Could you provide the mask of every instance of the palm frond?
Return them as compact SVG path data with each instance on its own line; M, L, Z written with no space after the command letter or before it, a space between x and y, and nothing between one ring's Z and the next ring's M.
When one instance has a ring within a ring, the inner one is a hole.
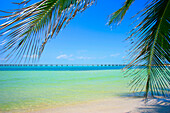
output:
M13 2L11 3L16 4L20 5L23 4L25 5L31 1L32 0L23 0L23 1L19 3Z
M126 68L125 75L133 78L132 79L130 83L132 91L145 91L145 97L147 98L149 93L151 96L158 95L169 96L170 88L170 72L169 68L170 60L170 27L170 0L151 0L153 1L147 3L148 5L140 13L139 12L141 21L133 30L132 28L131 35L126 39L131 41L132 46L129 53L129 63L127 67ZM124 14L118 13L122 11L121 10L120 8L119 10L115 12L113 16L113 21L109 20L109 25L112 23L117 23L121 21L123 16Z
M135 0L126 0L126 1L122 7L118 10L110 15L109 16L109 20L108 25L115 24L120 24L124 17L127 11L131 5Z
M170 57L169 59L170 53L169 49L170 47L170 16L169 18L170 12L170 1L168 0L153 0L151 4L148 5L141 16L142 20L131 32L131 36L127 38L131 40L134 44L132 44L131 53L130 52L131 61L127 68L131 68L140 65L144 66L144 68L140 71L145 70L145 73L141 73L135 74L130 73L128 74L133 75L134 78L138 78L131 82L132 86L137 86L138 89L142 89L144 85L145 87L145 96L147 99L149 92L152 96L157 95L161 95L165 96L169 95L170 81L170 72L169 67L165 64L170 64ZM141 79L144 78L146 79Z
M9 11L7 16L0 16L0 20L4 19L8 20L4 23L0 25L0 32L1 30L0 36L4 38L4 42L3 47L0 51L0 55L5 53L6 57L5 58L7 62L10 59L14 59L10 62L21 62L25 56L25 61L29 61L31 57L33 62L35 59L36 61L37 57L40 57L42 53L47 42L51 39L55 37L56 37L60 30L66 26L69 22L70 20L74 18L76 14L83 11L90 6L96 1L94 0L42 0L38 2L29 6L21 8L22 9L17 9L9 15ZM17 4L26 4L31 0L27 0L20 3L14 3Z

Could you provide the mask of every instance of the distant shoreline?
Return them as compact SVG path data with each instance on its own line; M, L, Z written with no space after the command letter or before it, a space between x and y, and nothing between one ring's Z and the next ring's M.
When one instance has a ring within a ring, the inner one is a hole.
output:
M0 64L0 66L128 66L128 64ZM154 66L170 66L170 64L165 64L163 65L151 65ZM146 65L132 65L135 66L148 66Z
M108 70L123 69L128 65L124 64L0 64L0 71L88 71L97 70L95 71L100 70ZM139 66L133 66L129 68L131 69L142 69L147 68L146 66L142 66L138 65ZM156 67L158 66L154 66L152 67ZM168 65L167 67L169 67Z

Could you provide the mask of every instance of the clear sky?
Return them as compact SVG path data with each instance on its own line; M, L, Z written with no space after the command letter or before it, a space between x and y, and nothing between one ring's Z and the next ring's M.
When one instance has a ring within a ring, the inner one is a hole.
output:
M129 46L128 42L124 40L128 37L128 33L135 25L130 25L133 21L133 19L129 19L133 16L140 10L144 7L145 0L137 0L129 10L121 24L117 27L112 28L106 25L108 19L108 15L112 13L118 9L122 6L125 0L97 0L97 4L92 6L84 11L83 13L79 13L66 27L66 28L61 31L57 37L48 42L45 48L40 60L35 63L44 64L117 64L121 64L126 62L125 57L128 52ZM2 0L0 6L0 10L7 10L12 9L19 8L19 6L10 4L13 2L19 2L23 0ZM0 63L2 63L4 59L0 57ZM39 0L32 0L32 4L33 3Z

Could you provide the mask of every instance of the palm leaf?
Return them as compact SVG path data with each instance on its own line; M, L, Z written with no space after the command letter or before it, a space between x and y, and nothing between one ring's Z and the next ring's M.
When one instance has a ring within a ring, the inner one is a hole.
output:
M70 20L74 18L76 14L83 11L90 6L96 1L94 0L42 0L38 2L29 6L21 8L22 9L15 9L10 15L8 11L8 15L6 16L0 16L0 19L4 19L8 20L4 23L0 25L0 29L1 31L0 36L4 38L4 42L3 47L0 51L0 55L5 54L5 58L7 62L10 59L12 59L11 63L12 62L19 62L23 61L24 56L25 57L25 61L29 61L33 57L32 61L34 61L39 57L40 57L42 53L47 42L51 39L55 37L56 37L60 30L66 26L69 22ZM31 0L27 0L20 3L13 3L16 4L26 4Z
M109 16L109 20L108 25L112 25L110 24L115 23L113 24L117 23L117 24L121 23L121 22L123 19L127 11L131 5L135 0L126 0L126 1L122 7L118 10L110 15Z
M168 66L170 63L170 48L170 16L169 18L170 12L170 1L168 0L153 0L153 1L149 3L143 11L140 17L141 18L141 22L133 29L132 28L131 35L126 39L131 41L132 47L131 47L129 55L130 59L129 64L126 68L126 75L133 78L130 84L131 85L133 90L136 91L140 90L141 92L145 87L145 97L147 98L149 93L151 96L158 95L169 96L170 80L170 71ZM115 12L115 17L117 16ZM136 68L141 68L139 69L134 69ZM118 22L118 20L115 21Z

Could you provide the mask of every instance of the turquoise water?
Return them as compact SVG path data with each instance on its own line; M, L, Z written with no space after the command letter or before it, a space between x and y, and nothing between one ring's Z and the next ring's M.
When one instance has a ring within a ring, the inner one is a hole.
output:
M82 71L84 70L78 71L80 70L74 71L49 71L45 70L43 71L39 71L31 70L27 71L19 70L21 71L13 70L14 71L6 70L0 71L0 111L2 112L7 111L24 110L28 110L32 109L35 110L41 108L47 108L69 104L72 104L81 102L94 100L108 98L121 95L129 92L128 84L129 80L124 78L122 73L120 69L114 69L110 70L104 69L106 70L90 70Z
M95 70L109 70L118 69L122 69L126 66L118 66L106 65L108 66L103 65L95 66L96 65L92 66L74 66L70 65L72 66L58 65L48 65L50 66L43 65L39 65L35 66L31 65L25 65L19 66L21 65L12 66L6 65L8 66L0 66L0 71L80 71Z

